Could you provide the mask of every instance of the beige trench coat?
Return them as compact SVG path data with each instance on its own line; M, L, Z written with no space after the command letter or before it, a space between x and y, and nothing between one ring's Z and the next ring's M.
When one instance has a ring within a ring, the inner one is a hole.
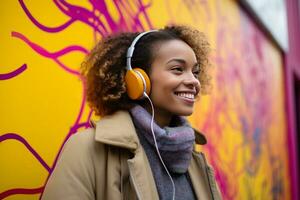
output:
M95 124L95 128L90 128L74 135L68 140L63 149L56 166L47 183L42 196L42 200L90 200L94 199L101 200L113 200L130 199L152 200L159 199L152 172L145 153L136 134L134 125L128 112L120 111L113 115L105 117ZM208 199L222 199L217 187L212 169L208 166L202 153L193 152L193 156L188 171L197 199L205 200ZM196 141L201 142L201 137L196 137Z

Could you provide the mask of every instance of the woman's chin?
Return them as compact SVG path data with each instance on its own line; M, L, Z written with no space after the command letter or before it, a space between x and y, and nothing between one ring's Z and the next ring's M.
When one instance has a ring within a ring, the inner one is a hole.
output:
M179 110L173 114L175 114L181 116L189 116L193 114L193 109L181 109L183 110Z

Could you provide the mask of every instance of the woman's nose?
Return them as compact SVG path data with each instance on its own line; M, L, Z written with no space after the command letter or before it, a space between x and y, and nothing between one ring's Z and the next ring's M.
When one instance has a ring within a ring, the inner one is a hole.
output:
M200 86L200 82L198 78L199 77L196 77L194 73L191 72L191 73L186 74L184 81L184 84L190 87L195 87L198 91L198 89Z

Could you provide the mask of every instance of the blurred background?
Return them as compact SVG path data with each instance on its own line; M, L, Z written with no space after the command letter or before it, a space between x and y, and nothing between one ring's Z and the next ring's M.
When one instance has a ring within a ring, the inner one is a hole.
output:
M299 162L300 109L300 0L133 0L129 1L123 0L2 0L0 4L1 25L0 40L0 199L14 200L39 199L45 183L53 167L62 146L69 136L89 126L90 119L98 120L86 103L85 84L79 73L81 63L91 48L103 37L114 32L127 31L141 31L159 28L169 24L184 24L192 26L205 33L212 47L211 57L213 80L213 88L210 95L202 96L196 105L194 114L189 119L193 126L202 131L209 142L201 148L214 168L217 180L225 200L264 199L299 200Z

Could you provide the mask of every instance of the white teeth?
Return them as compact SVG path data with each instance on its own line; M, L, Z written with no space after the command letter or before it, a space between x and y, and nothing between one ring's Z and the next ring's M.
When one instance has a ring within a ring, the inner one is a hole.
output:
M192 99L194 99L194 94L190 93L180 92L182 93L176 93L176 95L182 97Z

